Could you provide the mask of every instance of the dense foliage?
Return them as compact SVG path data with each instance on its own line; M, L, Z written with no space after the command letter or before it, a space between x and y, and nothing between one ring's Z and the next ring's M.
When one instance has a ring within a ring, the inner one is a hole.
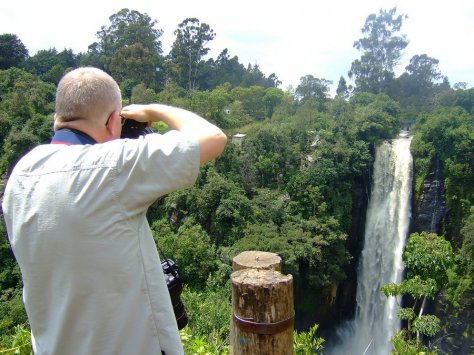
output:
M156 242L166 255L176 260L188 284L183 296L190 316L190 325L181 334L188 353L227 353L230 315L230 276L232 258L243 250L276 251L284 261L284 272L293 274L297 288L306 287L321 295L346 277L346 267L354 256L349 253L347 238L353 228L354 191L370 174L374 147L382 140L393 138L404 124L414 132L412 147L415 158L418 190L435 160L442 161L449 212L443 233L455 256L448 263L434 259L428 248L416 244L415 236L406 252L410 272L404 290L396 289L393 293L435 297L435 293L422 294L425 279L435 279L433 290L446 290L443 296L457 311L473 307L465 298L473 293L472 275L474 270L474 183L473 179L474 123L474 89L466 90L461 83L453 89L437 68L438 61L424 54L414 56L402 75L395 77L394 68L408 42L399 32L404 18L393 9L369 16L362 31L364 36L353 45L361 51L361 58L353 62L349 75L354 81L354 88L341 76L336 97L329 97L329 80L305 74L295 91L280 89L276 74L265 76L258 66L244 65L226 49L215 59L205 59L208 44L216 35L210 26L194 18L186 19L179 24L171 52L164 56L157 21L136 11L124 9L110 17L110 24L97 31L98 41L90 45L87 52L76 54L69 50L44 49L31 56L16 35L0 35L0 170L3 186L16 161L35 145L48 142L51 136L55 86L64 72L81 65L94 65L112 74L118 81L126 103L162 102L195 111L225 129L229 136L238 133L245 134L244 138L231 140L221 157L203 167L196 184L191 189L174 192L158 200L150 209L148 215ZM0 224L0 348L22 348L27 321L21 301L21 276L10 249L4 226ZM308 333L295 334L295 346L299 353L321 352L323 344L312 327ZM401 349L412 346L400 334L393 341ZM420 260L433 263L433 267L425 270ZM155 125L157 131L167 130L161 125Z

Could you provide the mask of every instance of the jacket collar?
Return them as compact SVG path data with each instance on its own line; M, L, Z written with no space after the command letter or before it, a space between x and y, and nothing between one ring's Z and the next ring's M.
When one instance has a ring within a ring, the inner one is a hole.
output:
M70 128L61 129L56 131L52 139L51 144L79 145L84 145L88 144L92 145L98 143L94 139L87 134L81 131L74 129Z

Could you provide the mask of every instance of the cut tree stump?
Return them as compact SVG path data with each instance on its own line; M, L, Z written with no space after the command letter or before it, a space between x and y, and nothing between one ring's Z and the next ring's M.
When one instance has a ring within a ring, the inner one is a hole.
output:
M233 271L236 271L248 268L251 269L265 269L272 270L281 271L281 257L274 253L258 251L245 251L233 258Z

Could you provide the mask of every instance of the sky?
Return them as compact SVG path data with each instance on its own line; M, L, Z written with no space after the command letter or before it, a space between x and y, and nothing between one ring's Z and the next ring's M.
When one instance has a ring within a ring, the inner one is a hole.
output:
M226 47L231 56L237 56L243 65L257 64L266 76L275 73L281 82L281 89L297 88L300 78L309 74L315 77L333 81L333 93L341 75L350 83L347 74L353 61L360 58L361 53L353 48L353 43L363 36L361 30L369 14L378 14L379 10L397 7L397 14L408 15L399 34L406 34L409 43L395 72L400 75L414 54L425 54L439 60L439 68L442 74L448 77L451 84L466 82L468 88L474 87L474 0L468 0L308 0L240 0L236 1L212 0L90 0L73 1L45 0L40 1L28 0L0 1L0 33L15 33L25 45L32 56L40 49L54 48L58 50L71 49L76 53L87 51L88 45L97 41L96 33L101 27L110 25L109 17L124 8L145 13L158 22L156 27L164 31L161 38L164 54L168 54L174 39L173 33L181 22L187 18L195 17L202 23L206 23L215 31L216 37L209 45L211 50L206 58L216 58Z

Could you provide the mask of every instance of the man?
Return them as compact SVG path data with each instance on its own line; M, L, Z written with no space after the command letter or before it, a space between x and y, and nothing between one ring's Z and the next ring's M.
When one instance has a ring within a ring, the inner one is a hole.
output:
M227 138L220 129L191 112L159 104L127 106L121 110L121 94L116 82L107 74L95 68L80 68L66 74L58 84L52 144L36 147L18 162L7 183L2 205L11 246L21 269L24 284L23 297L31 328L33 351L38 354L183 354L176 322L160 262L146 217L147 208L159 197L172 191L192 185L197 177L200 165L218 156L224 148ZM151 134L135 139L120 139L123 118L144 122L163 121L172 130L164 135Z

